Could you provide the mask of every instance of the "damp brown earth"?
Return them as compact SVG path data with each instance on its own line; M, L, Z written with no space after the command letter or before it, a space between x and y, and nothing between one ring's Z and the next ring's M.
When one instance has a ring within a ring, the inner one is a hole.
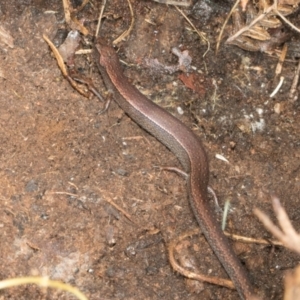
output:
M77 287L90 299L239 299L235 291L185 278L173 270L168 260L168 245L177 238L196 228L197 224L188 201L185 180L177 174L165 171L162 167L180 167L176 157L154 138L136 124L113 102L106 113L100 114L103 104L95 96L88 99L78 93L62 75L52 54L42 35L54 40L57 30L65 27L62 1L13 1L0 2L0 26L13 40L13 45L0 44L0 234L1 240L0 263L0 279L39 275L62 281ZM296 230L300 227L299 213L300 169L299 114L299 100L290 100L288 96L297 64L292 58L283 64L284 82L276 96L269 98L279 80L274 73L278 59L261 52L249 52L222 42L218 54L215 53L216 39L232 4L229 0L221 7L211 3L205 16L190 10L184 10L206 39L200 38L191 28L175 7L149 1L132 1L135 18L133 28L127 39L118 45L118 56L122 59L126 77L147 96L181 120L201 138L208 154L210 163L210 185L217 195L221 207L230 199L231 206L227 222L227 231L248 237L272 239L271 235L255 217L253 208L261 208L276 222L270 199L273 194L278 196ZM267 299L282 299L285 273L297 266L300 257L283 247L232 242L258 291L266 295ZM200 234L183 240L178 248L177 258L182 265L196 272L226 278L225 272ZM103 36L111 42L130 26L131 17L127 1L108 1L101 31ZM73 299L70 295L51 289L41 289L32 284L0 291L0 299ZM177 58L171 52L172 47L188 51L192 64L189 77L181 71L170 74L154 68L144 60L156 59L164 66L177 65ZM106 91L91 54L76 56L76 69L91 79L106 98ZM101 6L98 0L86 5L78 16L93 35ZM86 39L80 46L91 49ZM223 214L217 212L219 222Z

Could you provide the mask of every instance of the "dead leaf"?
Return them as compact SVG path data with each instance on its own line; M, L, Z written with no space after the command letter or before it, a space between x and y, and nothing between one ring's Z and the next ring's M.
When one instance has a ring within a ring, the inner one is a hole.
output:
M206 92L207 87L205 82L204 81L204 77L201 75L196 73L188 74L183 73L179 75L179 79L183 82L185 86L191 89L202 97L204 97Z

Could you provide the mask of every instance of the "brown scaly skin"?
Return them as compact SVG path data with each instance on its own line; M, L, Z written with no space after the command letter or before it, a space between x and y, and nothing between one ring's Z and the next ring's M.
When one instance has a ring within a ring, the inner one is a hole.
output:
M117 55L113 48L109 46L99 38L95 46L95 56L98 67L107 88L113 92L115 100L122 109L139 125L150 133L173 152L177 157L188 175L187 178L189 198L195 216L211 247L232 280L242 300L250 298L254 290L246 272L240 261L222 231L214 213L208 202L207 195L207 190L209 174L209 169L207 155L198 136L189 128L165 110L151 101L135 88L127 79L124 75Z

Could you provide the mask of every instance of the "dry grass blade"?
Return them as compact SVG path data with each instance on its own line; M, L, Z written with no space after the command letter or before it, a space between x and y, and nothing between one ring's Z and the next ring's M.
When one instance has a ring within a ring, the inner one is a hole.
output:
M176 0L178 1L168 0L152 0L155 2L163 4L170 5L182 6L187 7L191 6L192 2L193 1L180 1Z
M270 95L270 98L272 98L277 94L281 87L283 83L285 78L283 77L285 76L281 76L279 81L277 85L273 91Z
M205 53L203 55L204 58L206 54L207 54L210 49L210 43L208 39L207 40L203 33L199 31L191 21L184 13L182 10L180 10L176 5L175 7L177 10L186 20L192 27L195 30L202 40L204 40L207 44L207 49Z
M46 277L23 277L19 278L16 278L8 279L1 281L0 282L0 289L4 289L6 288L13 287L26 284L36 284L40 286L41 287L49 287L54 288L60 290L66 291L72 294L81 300L88 300L88 298L82 293L77 288L59 281L53 281Z
M113 41L113 44L117 44L118 43L127 37L130 33L132 31L135 20L133 9L131 4L130 0L126 0L128 1L128 5L130 10L131 18L131 22L129 28L122 33L118 38Z
M279 60L276 67L275 71L275 75L278 76L280 74L281 74L283 62L284 62L287 52L287 44L285 43L281 51L281 53L279 57Z
M258 239L249 237L242 236L234 234L229 233L225 231L224 230L224 234L231 239L240 242L252 244L269 245L283 246L283 244L282 243L275 240Z
M300 29L299 29L294 25L286 19L284 15L280 13L280 11L276 9L276 10L273 11L277 14L275 15L277 15L287 24L293 29L299 33L300 33Z
M297 88L299 80L300 72L300 60L298 63L297 69L296 69L292 84L289 94L289 99L293 100L291 101L296 101L298 97L297 92Z
M101 25L101 22L105 8L107 0L103 0L103 2L101 8L100 14L99 14L97 26L95 36L98 37Z
M220 44L223 34L225 28L232 14L240 2L242 0L237 0L225 20L220 31L220 33L217 40L216 51L217 54L219 49Z

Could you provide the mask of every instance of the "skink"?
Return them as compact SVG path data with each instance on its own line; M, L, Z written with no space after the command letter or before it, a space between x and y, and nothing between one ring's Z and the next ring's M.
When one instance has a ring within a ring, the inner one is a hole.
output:
M232 280L239 294L242 299L250 299L254 290L245 270L222 231L217 221L214 213L208 202L207 191L209 172L208 159L203 146L198 136L190 129L179 120L162 108L151 101L130 83L123 73L118 57L114 49L99 38L96 42L94 51L96 62L107 89L112 90L114 99L123 110L139 125L155 137L175 154L179 160L187 176L187 184L190 203L196 218L205 236L211 247Z

